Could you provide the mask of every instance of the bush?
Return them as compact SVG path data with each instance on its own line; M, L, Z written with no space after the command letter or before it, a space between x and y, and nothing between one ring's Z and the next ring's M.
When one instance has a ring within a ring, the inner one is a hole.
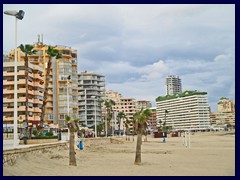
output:
M53 136L53 132L48 132L44 135L49 136Z
M35 137L36 136L38 131L36 129L32 131L34 132L32 133Z
M57 139L59 137L55 136L40 136L36 137L32 137L32 139Z

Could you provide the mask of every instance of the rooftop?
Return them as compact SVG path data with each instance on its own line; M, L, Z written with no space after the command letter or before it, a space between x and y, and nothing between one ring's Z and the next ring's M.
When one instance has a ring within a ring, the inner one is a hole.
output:
M204 95L208 93L206 92L201 92L196 90L192 91L187 91L189 90L185 91L182 93L172 95L160 96L156 98L156 102L161 101L172 99L180 97L183 97L195 95Z

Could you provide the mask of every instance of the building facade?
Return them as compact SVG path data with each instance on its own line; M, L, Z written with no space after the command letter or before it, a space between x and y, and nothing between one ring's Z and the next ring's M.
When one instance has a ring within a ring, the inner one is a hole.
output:
M180 76L170 75L166 78L166 94L168 95L172 95L180 93L182 93L182 86L181 79L178 77Z
M218 128L216 127L222 128L226 127L226 126L235 128L235 102L227 98L221 98L217 104L218 106L218 111L216 112L212 112L210 115L211 124L212 126Z
M150 101L142 100L137 100L136 103L136 110L139 111L142 109L148 109L152 107L152 105Z
M51 46L55 49L59 50L59 53L63 55L60 59L52 58L52 63L50 73L50 78L49 80L47 102L45 108L45 112L44 123L48 123L48 124L52 123L57 124L61 127L66 127L65 116L69 115L73 118L77 118L78 112L78 102L77 97L78 89L77 82L77 51L72 49L66 46L60 46ZM36 54L30 55L28 57L29 62L29 66L34 65L38 69L43 71L43 75L42 79L44 83L43 88L45 87L45 79L47 68L47 64L50 57L47 53L48 45L43 44L43 42L40 42L33 44L35 51L36 49ZM18 55L17 60L24 63L24 54L18 49ZM14 50L11 50L9 57L14 58ZM68 80L69 75L70 79Z
M41 109L43 102L44 83L43 79L43 66L39 65L29 64L28 91L28 97L26 97L26 90L25 69L25 65L24 61L18 61L17 64L17 95L18 115L17 113L19 127L23 127L23 122L26 117L26 98L28 98L28 126L33 127L38 125L40 120L41 114ZM14 118L14 59L7 56L3 57L3 124L13 124Z
M210 118L209 114L210 114L208 101L207 98L207 92L189 91L182 92L184 93L174 95L160 96L156 99L157 110L157 121L161 124L166 124L166 126L171 126L173 129L178 130L184 130L188 129L195 130L206 130L210 128Z
M96 119L96 123L98 124L102 122L102 105L100 102L103 98L104 100L105 92L105 77L102 75L93 72L89 72L85 71L85 72L78 73L78 99L79 109L78 113L80 120L80 124L84 124L88 126L86 127L92 128L95 124L95 117Z

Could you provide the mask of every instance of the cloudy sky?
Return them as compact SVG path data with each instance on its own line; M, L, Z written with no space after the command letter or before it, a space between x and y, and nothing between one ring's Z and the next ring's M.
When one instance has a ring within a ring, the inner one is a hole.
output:
M50 45L62 45L71 47L78 51L78 71L92 71L104 75L106 80L106 89L119 92L125 97L131 97L137 100L148 100L154 102L158 96L166 95L165 78L169 75L178 75L182 80L182 84L183 90L192 90L207 91L209 103L214 112L217 108L217 103L220 97L227 97L233 100L235 99L235 5L228 4L220 5L215 4L199 5L181 4L175 5L167 4L139 5L135 4L127 5L115 5L111 4L107 5L75 4L77 5L37 4L30 5L24 4L10 5L5 3L2 10L25 10L25 16L23 20L18 22L18 44L31 44L37 41L37 34L43 34L44 43ZM14 49L14 18L9 16L3 15L3 53L9 52L9 50Z

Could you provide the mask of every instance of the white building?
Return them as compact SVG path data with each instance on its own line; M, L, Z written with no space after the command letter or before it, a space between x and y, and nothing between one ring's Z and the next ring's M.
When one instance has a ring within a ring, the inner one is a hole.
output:
M167 90L166 94L169 95L173 95L175 94L182 93L182 88L181 79L177 76L173 75L169 75L166 79L166 92Z
M185 91L185 92L178 94L174 95L160 96L156 99L157 111L157 122L161 121L161 125L162 124L166 121L166 126L172 126L173 129L178 130L184 130L188 129L195 130L204 130L209 129L210 125L210 115L209 106L207 98L207 92L189 91Z
M78 74L78 94L79 112L80 124L84 123L88 127L92 128L95 124L95 116L97 124L101 123L102 121L102 116L101 105L99 102L99 100L103 99L105 90L105 80L104 76L93 72L89 72L85 71Z

